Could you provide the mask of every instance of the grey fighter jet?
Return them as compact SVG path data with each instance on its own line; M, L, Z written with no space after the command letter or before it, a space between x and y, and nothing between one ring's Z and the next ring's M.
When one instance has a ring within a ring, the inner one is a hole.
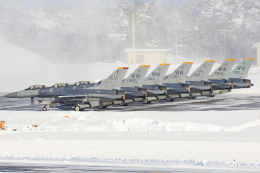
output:
M206 60L203 64L198 67L191 75L187 76L184 80L186 84L190 85L191 89L191 91L189 95L188 96L186 95L182 96L182 98L186 98L193 99L197 97L198 96L208 96L213 92L212 89L212 83L208 82L207 81L207 77L209 74L215 62L215 60Z
M123 80L121 89L120 90L124 91L124 98L125 98L121 104L122 105L126 105L129 103L134 102L138 102L143 101L144 104L149 103L154 100L163 99L167 98L166 97L165 93L166 95L165 87L161 85L162 83L163 78L166 73L168 69L170 64L161 64L157 67L146 77L145 76L150 66L147 65L141 66L133 74L129 75L129 77ZM142 68L146 68L145 73L139 74L138 71ZM132 77L136 78L136 76L140 76L136 82Z
M100 106L101 102L109 101L118 99L123 97L122 93L118 92L118 89L120 89L122 80L126 73L129 67L120 67L112 73L107 79L102 80L98 83L89 83L86 85L76 85L60 84L56 84L51 87L43 87L40 89L32 89L24 90L6 95L4 97L13 98L19 98L38 97L40 104L44 105L43 110L47 110L47 107L55 107L60 104L59 108L65 109L69 109L82 110L89 107L93 107Z
M233 87L234 89L239 88L249 88L253 85L249 79L244 79L246 78L250 68L253 63L255 59L253 58L245 58L240 64L233 69L229 75L229 80L233 82Z
M194 94L194 93L206 91L210 91L211 89L211 85L206 85L205 83L198 85L196 82L195 85L187 82L187 76L190 70L193 63L194 62L185 62L177 68L173 73L165 77L164 81L163 82L165 87L169 88L174 89L172 88L178 89L178 88L182 90L185 89L185 86L188 86L189 90L190 91L185 93L185 92L177 94L175 93L169 94L166 100L167 101L172 101L176 98L188 98ZM207 65L203 65L203 68L206 68L210 66L209 64L205 64ZM200 67L194 72L202 68ZM202 73L202 70L199 71Z
M235 63L236 59L227 59L213 72L208 77L208 81L212 83L213 83L213 89L216 90L220 90L229 89L229 90L233 88L233 84L232 81L229 80L229 77L228 77L231 71L233 66Z
M145 91L147 91L143 88L140 87L142 87L142 83L150 67L150 65L140 65L137 69L126 78L122 81L121 85L120 90L123 94L123 96L121 100L119 99L112 102L103 102L102 105L104 109L107 106L114 104L119 105L117 104L124 106L122 105L126 105L129 103L138 101L142 101L144 99Z
M143 101L144 104L150 103L155 100L165 100L167 97L167 87L163 86L163 80L170 65L171 64L166 63L162 63L164 64L161 64L150 73L144 80L143 85L142 87L146 89L147 91L145 94L145 98Z
M231 91L232 87L233 86L231 81L227 80L226 79L226 75L229 74L234 63L234 62L233 58L232 60L229 59L224 62L210 75L209 74L212 68L215 61L213 60L209 60L205 61L202 65L187 78L187 82L186 83L193 85L203 86L205 85L212 86L212 90L211 91L207 91L195 93L192 93L192 94L191 98L195 98L198 96L204 96L213 97L218 94L226 93Z

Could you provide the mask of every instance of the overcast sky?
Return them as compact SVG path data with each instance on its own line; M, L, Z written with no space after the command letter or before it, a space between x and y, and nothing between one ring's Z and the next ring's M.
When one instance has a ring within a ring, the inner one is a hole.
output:
M14 2L18 3L22 3L26 5L55 5L59 4L68 5L80 5L90 3L100 2L105 3L109 3L114 1L116 2L121 0L11 0L13 1L6 0L0 0L0 3L10 3ZM186 2L189 0L161 0L162 4L167 4L173 1ZM132 0L134 1L141 2L145 2L150 0Z

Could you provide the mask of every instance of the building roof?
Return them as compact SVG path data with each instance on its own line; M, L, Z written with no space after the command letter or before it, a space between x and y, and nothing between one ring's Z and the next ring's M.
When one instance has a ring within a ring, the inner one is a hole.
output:
M253 47L257 47L260 46L260 42L258 42L254 44Z
M167 52L171 50L172 49L126 49L123 51L127 53L134 52Z

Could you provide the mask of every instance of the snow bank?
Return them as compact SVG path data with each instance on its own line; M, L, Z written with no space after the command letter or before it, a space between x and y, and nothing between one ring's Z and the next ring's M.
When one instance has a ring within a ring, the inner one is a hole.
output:
M131 118L120 121L110 120L109 121L98 126L95 126L89 127L84 131L92 131L113 132L122 132L126 131L133 132L219 132L223 130L223 127L208 124L204 124L188 122L174 122L172 123L166 122L150 119L146 119L138 117L138 118L131 119Z
M5 120L7 125L7 130L0 131L0 162L15 162L19 161L32 162L50 162L54 163L60 161L72 164L81 163L135 165L179 167L208 168L260 170L260 139L259 132L260 128L259 111L247 110L249 111L227 111L223 112L219 111L173 112L115 112L87 111L83 112L63 111L46 112L24 111L0 111L0 120Z
M260 119L258 119L258 120L246 123L242 125L238 126L232 126L229 128L224 130L227 131L233 132L240 131L241 131L248 128L256 127L260 127Z

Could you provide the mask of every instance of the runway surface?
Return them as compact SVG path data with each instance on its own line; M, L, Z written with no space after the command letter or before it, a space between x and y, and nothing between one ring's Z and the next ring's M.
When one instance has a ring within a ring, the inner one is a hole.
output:
M75 165L63 164L59 165L49 164L39 164L17 163L0 163L0 172L54 172L75 172L79 173L83 172L92 173L142 173L197 173L222 173L231 172L231 173L254 172L254 171L243 170L239 170L211 169L206 169L204 168L200 169L178 168L148 168L144 167L114 166L102 166L98 165L94 166L86 165Z
M214 97L198 97L195 99L178 99L173 102L159 101L154 101L150 104L144 104L140 102L138 103L131 103L127 106L120 106L116 105L110 106L104 109L94 109L96 108L88 109L84 111L221 111L244 110L260 110L260 95L238 95L226 94L222 94ZM22 98L18 99L14 98L7 98L3 97L4 93L0 93L0 110L21 111L42 111L42 105L40 105L36 98L32 105L30 99L26 99ZM53 108L48 108L49 111L61 111L61 109Z

